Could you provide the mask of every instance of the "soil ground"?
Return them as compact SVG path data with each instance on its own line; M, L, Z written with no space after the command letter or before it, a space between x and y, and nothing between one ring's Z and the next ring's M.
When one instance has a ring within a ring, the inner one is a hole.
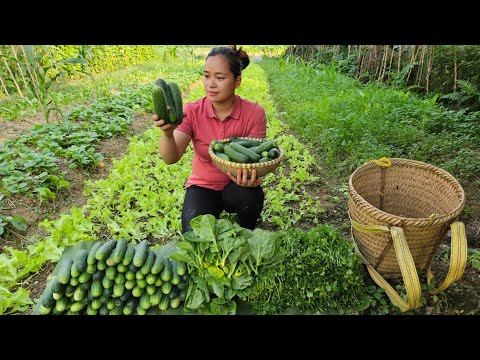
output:
M88 171L72 171L65 168L68 172L66 179L72 184L72 188L59 192L54 202L40 205L37 199L15 196L11 197L5 201L3 212L7 215L22 215L28 223L28 229L22 233L9 233L8 237L1 238L0 254L5 246L12 246L16 248L22 248L44 234L38 225L44 218L55 219L72 207L82 207L87 199L82 193L84 188L84 181L88 179L93 181L106 178L113 159L120 159L125 153L131 137L141 133L152 127L151 114L137 114L128 131L120 136L103 141L97 150L102 153L105 159L101 165ZM471 314L480 313L480 271L475 269L471 265L467 265L465 272L461 279L452 285L436 298L429 298L426 305L419 310L423 314ZM324 165L318 159L318 182L308 187L309 194L319 197L325 210L319 219L319 223L328 223L340 229L346 236L350 236L349 223L347 212L347 195L336 177L326 171ZM479 234L480 230L480 189L475 183L462 184L466 193L468 210L462 216L461 220L465 223L469 248L480 248ZM43 122L39 117L0 123L0 143L15 138L32 126ZM21 285L31 292L31 298L35 299L40 297L45 287L48 275L53 271L55 264L47 263L36 273L24 281ZM438 279L443 279L448 269L448 263L445 259L445 253L448 253L448 242L440 246L435 257L433 270ZM298 224L300 228L308 229L314 225L307 222ZM315 149L310 150L320 160L320 155ZM269 224L258 224L263 228L269 228ZM30 314L31 309L21 314Z

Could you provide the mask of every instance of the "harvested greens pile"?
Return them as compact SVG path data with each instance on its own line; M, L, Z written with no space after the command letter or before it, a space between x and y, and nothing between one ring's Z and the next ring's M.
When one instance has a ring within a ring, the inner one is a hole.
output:
M189 311L197 311L202 314L236 314L237 306L235 298L244 299L250 294L254 278L258 273L260 269L266 269L273 266L279 261L280 233L259 229L251 230L240 227L237 223L233 223L226 219L217 219L212 215L203 215L191 220L192 231L185 233L183 240L177 243L178 251L170 256L171 259L186 263L190 279L185 301L184 310Z
M66 248L34 313L39 314L133 314L162 313L175 308L177 312L204 314L235 314L247 309L247 313L268 314L298 313L323 313L331 311L357 311L364 306L365 288L363 281L363 267L351 244L345 240L339 231L324 224L307 232L294 228L287 231L249 230L227 219L217 219L212 215L201 215L191 221L192 230L153 251L146 240L138 244L128 244L125 239L104 241L82 242L73 247Z
M339 231L329 225L322 225L305 232L298 228L293 228L282 234L281 254L283 261L274 267L262 270L255 278L253 290L247 299L255 313L262 314L299 313L339 313L361 311L368 303L364 281L364 270L359 257L355 255L353 245L345 239Z

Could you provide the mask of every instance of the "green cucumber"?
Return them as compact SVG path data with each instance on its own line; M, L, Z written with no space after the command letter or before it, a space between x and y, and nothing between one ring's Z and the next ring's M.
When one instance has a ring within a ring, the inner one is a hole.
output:
M137 307L138 299L134 298L130 298L126 303L123 309L123 314L126 315L132 315L136 308Z
M76 268L80 273L86 270L88 264L87 261L89 255L89 251L84 249L80 249L82 250L79 250L75 257L74 262Z
M145 291L145 289L144 288L140 288L138 285L136 286L132 289L132 294L133 296L138 298L142 296Z
M97 309L94 309L91 304L88 304L87 307L86 311L86 315L97 315L98 313Z
M235 142L244 146L247 147L257 146L261 144L262 142L261 140L251 139L240 138L235 136L231 136L233 137L230 137L230 142Z
M165 258L161 255L158 253L158 249L155 257L155 261L151 269L151 274L155 275L160 273L164 266L164 264Z
M164 120L169 122L171 123L175 123L177 119L175 105L174 107L172 96L168 84L164 79L160 78L158 79L157 79L155 84L160 87L161 90L164 96L165 101L167 109L169 109L168 111L168 115Z
M181 290L185 289L189 286L188 285L187 281L182 279L182 280L178 285L177 283L177 288Z
M183 301L185 300L187 292L187 289L182 289L179 294L180 300Z
M160 310L164 311L168 309L170 304L170 298L169 300L168 296L164 296L161 300L158 306Z
M61 283L56 279L54 279L52 285L51 284L52 293L63 293L65 289L66 285Z
M162 291L158 289L151 295L150 296L150 302L152 306L155 306L159 304L163 296L163 293L161 292Z
M124 294L125 288L123 283L116 283L113 288L113 293L114 297L120 298L118 297L120 297Z
M105 260L101 260L97 262L97 269L100 270L105 270L107 267L106 261Z
M115 239L111 239L104 243L96 252L95 256L96 260L101 261L106 261L106 260L110 255L113 250L116 246L117 242Z
M214 154L219 157L227 161L231 161L230 157L226 154L221 152L214 151Z
M93 297L97 298L101 296L103 292L103 289L102 282L98 280L94 280L91 285L90 291Z
M42 315L48 315L52 310L53 304L52 307L47 307L42 304L40 304L39 309L39 314Z
M92 277L92 275L86 272L83 272L78 278L80 284L84 284L88 282Z
M108 309L106 304L103 304L101 308L99 309L98 314L101 315L108 315L109 313L109 309Z
M124 263L119 263L116 267L117 271L120 273L126 273L128 270L128 266L123 264Z
M64 296L60 299L56 301L55 307L58 312L63 312L69 308L70 302L69 298Z
M108 288L104 289L102 296L104 296L108 299L107 300L112 296L113 292L113 287Z
M274 159L278 158L280 155L280 151L276 146L268 151L268 157L273 160Z
M108 267L105 271L105 276L110 280L114 280L117 275L117 268L115 267Z
M153 251L149 250L148 253L147 258L142 266L140 270L142 274L146 275L150 273L155 261L155 254Z
M169 304L171 308L175 309L180 305L181 301L180 296L177 296L171 299L170 300Z
M149 273L146 277L145 279L147 283L147 284L151 285L155 284L156 280L157 280L157 276L151 273Z
M142 267L147 258L149 251L149 243L147 240L143 240L137 245L134 257L133 258L133 264L138 268Z
M123 311L123 307L115 307L109 311L109 315L122 315Z
M102 280L105 275L106 271L102 270L97 270L95 273L91 274L93 280Z
M260 140L252 139L248 139L235 137L231 137L230 140L232 143L234 142L248 148L256 146L258 146L262 143Z
M260 160L260 155L249 149L250 148L245 147L238 143L234 142L233 141L230 145L231 148L236 151L247 156L253 162L258 162L259 158Z
M177 268L178 264L177 261L173 260L171 260L172 264L172 275L171 280L170 280L173 285L176 285L180 283L181 282L181 278L177 272Z
M224 151L224 144L219 142L216 143L212 145L212 149L216 152L218 152L223 153Z
M116 264L120 263L123 260L128 246L127 241L125 238L122 238L117 241L117 244L114 251L113 252L114 259Z
M238 163L249 163L250 161L249 157L245 155L234 150L231 146L231 144L224 146L224 150L225 154L229 156L231 160L232 161Z
M130 280L134 280L135 278L135 272L131 270L129 270L125 273L125 277L127 281Z
M169 299L172 299L178 296L179 294L179 290L177 288L173 287L172 288L172 289L170 293L168 295Z
M250 148L250 150L251 150L257 154L261 155L264 151L268 151L271 149L278 146L275 140L268 140L257 146Z
M105 263L106 261L107 266L112 267L116 265L117 265L118 261L117 263L116 260L115 260L113 252L112 252L106 260Z
M53 283L52 286L48 287L44 293L42 297L41 306L42 304L45 308L49 308L51 309L54 305L55 301L53 297Z
M87 267L86 272L90 274L94 274L97 270L97 267L95 262L94 264L90 265L91 264L87 265Z
M160 277L164 282L168 282L171 280L172 274L172 268L171 270L172 265L171 261L167 258L166 258L164 263L164 267L161 273L160 272Z
M136 281L138 287L142 288L146 288L148 284L146 281L146 279L140 279Z
M81 271L77 269L75 262L72 264L71 271L71 278L78 278L81 273L82 273Z
M76 301L80 301L84 299L86 295L86 293L81 287L77 287L74 292L73 297L74 300Z
M136 285L136 281L132 279L133 280L128 280L124 283L124 287L128 290L132 290Z
M114 280L111 280L106 277L104 277L101 282L103 287L106 289L108 289L112 287L114 283Z
M135 254L135 247L131 245L128 245L125 255L122 261L122 264L127 266L128 265L131 263Z
M102 241L99 241L95 243L90 250L87 260L87 264L90 265L94 265L96 262L97 261L95 257L96 255L97 250L104 244Z
M175 109L176 118L175 125L180 125L180 124L183 120L183 104L181 91L179 87L175 82L171 81L168 85L172 100L172 103Z
M150 301L150 296L148 293L144 293L140 298L140 303L139 303L142 308L146 310L150 309L150 308L152 305Z
M125 283L126 279L125 277L125 273L118 273L114 281L117 284L121 284Z
M152 91L152 99L154 107L155 114L159 117L157 118L167 121L169 120L168 114L166 106L166 101L164 93L162 89L158 85L154 85Z
M161 286L161 291L166 295L170 293L172 289L173 286L171 282L167 281L169 282L164 282Z
M131 296L131 292L129 291L125 291L122 296L118 299L117 298L117 302L118 300L122 302L122 306Z
M181 276L186 274L187 270L187 263L182 262L184 261L178 261L177 259L177 274Z
M70 284L71 283L67 284L64 291L64 295L68 297L72 297L77 287L72 285Z
M147 291L148 295L152 295L153 294L157 291L157 287L156 287L153 285L147 285L146 289L146 293Z
M57 274L57 281L63 284L65 284L69 283L71 276L71 268L73 264L73 259L69 258L67 258L61 266Z
M139 315L146 315L147 311L148 310L143 309L139 304L136 309L136 314Z
M109 311L110 310L111 310L115 308L116 307L115 302L115 300L113 299L109 299L106 304Z

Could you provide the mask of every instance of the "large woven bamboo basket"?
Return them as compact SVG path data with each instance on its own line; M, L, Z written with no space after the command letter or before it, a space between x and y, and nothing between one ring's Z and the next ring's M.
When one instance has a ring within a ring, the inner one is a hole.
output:
M208 150L208 151L213 163L215 164L218 169L225 173L229 173L235 176L238 169L248 169L248 176L250 177L253 169L256 169L257 177L261 177L266 175L274 171L278 167L281 162L283 158L283 154L282 150L278 147L280 154L277 158L267 162L259 163L236 163L231 161L227 161L215 155L211 143ZM231 140L228 138L220 140L218 142L225 143ZM261 139L246 137L238 137L241 139L248 139L261 140Z
M348 208L352 223L352 235L357 246L364 258L376 271L384 276L393 278L401 274L396 253L392 243L392 237L389 232L371 231L372 225L395 226L403 229L405 238L417 269L428 269L437 248L446 237L449 226L460 213L465 205L465 194L459 182L448 172L423 162L391 157L389 166L379 166L379 160L366 163L355 170L349 178L349 195ZM362 226L369 227L369 231L358 231Z

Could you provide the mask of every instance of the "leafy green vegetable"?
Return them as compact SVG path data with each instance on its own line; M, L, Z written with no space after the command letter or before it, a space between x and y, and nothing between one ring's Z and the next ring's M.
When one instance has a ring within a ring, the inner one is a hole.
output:
M322 313L340 309L345 310L357 309L363 305L362 300L366 293L366 288L363 281L364 277L364 272L360 259L355 255L352 244L347 242L341 233L333 227L326 225L321 225L306 232L298 228L292 228L283 234L280 252L285 259L274 267L262 267L255 278L252 291L247 300L252 306L253 311L260 314L280 314L293 307L305 312Z
M204 314L235 314L237 308L236 299L244 299L250 293L253 282L253 276L264 266L271 266L280 260L278 255L280 234L260 229L251 230L240 227L237 223L233 223L226 219L217 219L212 215L201 215L191 220L192 231L187 232L177 244L177 250L169 258L187 263L188 271L191 277L185 300L184 311L197 311Z

